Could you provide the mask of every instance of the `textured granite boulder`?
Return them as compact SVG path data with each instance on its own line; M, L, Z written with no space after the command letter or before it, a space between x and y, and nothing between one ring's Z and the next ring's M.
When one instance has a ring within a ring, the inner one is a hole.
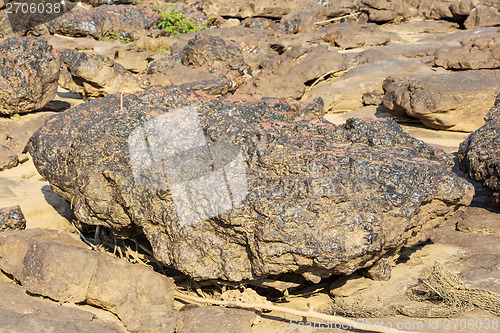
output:
M495 105L490 110L485 119L486 123L468 136L466 140L460 144L458 155L460 168L472 179L481 182L486 193L491 199L495 205L500 206L500 93L496 99Z
M490 70L470 71L436 74L411 80L388 78L384 84L385 95L382 103L389 113L399 116L409 116L417 118L425 125L431 128L443 130L471 132L477 129L484 123L483 119L494 101L494 96L500 92L500 71Z
M253 102L221 100L175 86L154 86L143 92L123 95L122 109L120 95L110 95L75 107L49 120L31 139L28 145L38 171L50 182L55 192L72 202L77 219L82 223L103 225L119 232L141 231L148 237L157 259L197 279L224 279L236 281L289 272L325 277L334 274L350 274L357 269L372 266L380 257L393 255L404 245L413 244L427 237L430 230L470 203L474 192L472 185L449 171L453 161L445 153L409 136L395 122L352 119L342 126L336 126L321 118L307 117L306 112L318 113L317 106L296 107L276 98L268 98Z
M41 108L55 96L58 84L59 70L61 64L59 56L48 43L33 37L12 37L6 39L0 43L0 115L9 115L19 113L27 113Z

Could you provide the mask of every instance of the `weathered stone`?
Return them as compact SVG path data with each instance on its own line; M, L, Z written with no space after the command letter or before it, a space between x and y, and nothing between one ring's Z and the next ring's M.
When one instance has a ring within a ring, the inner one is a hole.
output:
M331 49L324 45L308 48L298 46L294 47L275 58L272 62L257 75L238 89L238 93L251 95L260 98L266 96L273 96L286 99L297 99L301 97L306 90L306 83L312 84L313 81L329 73L340 72L348 67L348 62L345 57L335 49Z
M249 66L245 62L242 56L241 50L234 44L227 45L223 39L216 37L200 34L189 40L181 55L181 61L184 65L194 67L200 67L205 69L210 72L236 71L240 75L250 74L251 71Z
M294 120L301 111L278 99L233 103L173 86L164 87L154 86L143 92L123 95L123 108L120 94L107 96L75 107L51 119L30 139L29 148L39 172L51 183L55 191L72 203L78 220L83 223L104 225L117 231L140 230L147 236L158 259L197 279L224 279L238 281L289 272L309 273L323 277L333 274L349 274L358 269L370 266L386 253L396 253L403 245L413 244L426 237L429 231L470 202L474 191L469 183L446 169L453 163L447 155L409 136L395 122L352 119L342 126L335 126L321 118ZM162 138L153 134L161 130Z
M371 91L379 93L383 93L382 86L385 78L389 75L407 75L413 77L427 75L434 72L428 66L418 61L414 61L394 59L388 59L384 61L376 61L364 63L354 67L341 75L319 83L306 92L302 97L303 100L309 100L319 97L323 98L325 105L325 111L340 111L355 110L363 106L362 101L363 94L367 91Z
M79 52L71 50L64 50L61 54L63 65L59 82L60 86L74 93L79 93L87 100L93 98L101 97L106 95L123 91L128 92L141 91L150 84L133 76L131 72L126 71L121 65L115 62L110 58L83 52Z
M384 31L377 25L372 23L364 24L350 23L346 22L337 24L327 30L327 34L333 34L338 37L333 40L333 44L337 47L343 49L350 49L364 47L374 45L384 45L390 42L398 41L399 37L395 33Z
M51 242L43 239L54 237L54 232L45 237L43 231L37 231L42 237L33 240L34 232L30 231L26 236L21 233L4 232L0 236L0 268L14 276L29 292L47 296L58 301L69 302L82 302L100 307L117 314L129 331L174 332L176 320L172 305L173 301L173 284L172 280L146 267L114 258L104 253L88 250L80 245L68 245L68 237L61 233L62 243L58 238ZM14 255L6 252L11 251L16 245L19 252ZM24 259L19 260L24 252Z
M20 280L22 276L24 267L24 257L33 244L40 242L56 242L77 247L88 248L85 244L79 240L77 236L73 234L59 230L35 229L27 229L25 230L7 231L0 234L0 269L8 274L9 274Z
M90 36L96 38L100 38L108 32L127 34L130 36L134 33L149 29L157 24L161 18L157 13L141 8L135 6L121 5L103 5L98 7L89 9L77 8L49 22L48 23L48 28L51 34L59 34L67 36L79 37Z
M57 81L59 77L59 68L61 64L58 54L46 42L33 37L10 37L0 43L0 114L7 115L18 113L27 113L41 108L55 96L57 88Z
M469 135L467 139L460 144L458 155L461 170L468 174L471 179L481 182L485 192L495 205L500 206L500 111L500 93L496 99L495 106L491 109L486 118L487 122L478 129Z
M1 145L0 148L0 170L8 169L17 166L19 162L18 157L16 154L11 151L8 147Z
M472 10L470 14L466 20L465 19L464 25L467 29L485 27L492 27L500 25L500 13L498 8L492 7L482 6L478 6Z
M12 333L37 332L70 332L93 333L127 333L128 331L118 321L114 322L100 318L90 311L69 307L55 302L51 302L37 297L33 297L27 294L25 289L15 284L0 281L0 311L2 314L2 319L0 322L0 331Z
M227 45L222 38L201 34L189 40L181 52L157 60L151 63L148 67L148 74L164 74L166 81L162 85L172 84L179 85L191 89L204 91L210 94L217 95L224 95L235 90L246 80L246 76L251 73L250 66L244 61L241 50L235 45ZM158 77L151 79L151 83L158 82Z
M24 229L26 226L26 220L21 210L21 207L17 206L12 207L0 208L0 231L11 230L15 230Z
M439 49L436 53L434 62L436 66L440 66L448 69L459 70L482 69L496 69L500 68L500 37L485 38L479 37L471 40L462 41L460 46Z
M437 74L417 79L397 81L386 85L386 93L383 99L383 104L390 113L400 116L405 115L417 118L425 125L437 129L471 132L475 130L484 123L483 119L492 104L495 96L500 90L500 71L474 71Z
M382 97L383 97L380 93L374 92L367 92L362 95L362 99L363 105L380 105L382 102Z
M252 325L256 317L255 313L252 311L230 308L210 306L205 307L199 307L186 310L180 312L176 330L176 333L232 333L236 332L241 333L252 333Z
M229 0L205 0L203 3L203 10L208 16L212 16L216 15L226 17L237 17L241 18L254 17L267 17L280 18L285 15L293 12L302 9L317 5L317 3L313 0L275 0L271 1L265 0L251 0L247 1Z

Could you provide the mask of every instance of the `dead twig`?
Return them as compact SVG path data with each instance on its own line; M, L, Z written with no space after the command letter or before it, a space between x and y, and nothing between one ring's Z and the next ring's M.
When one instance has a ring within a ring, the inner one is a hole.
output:
M317 25L334 22L342 19L345 18L359 15L362 12L356 12L354 13L353 13L338 17L323 21L320 21L313 24Z
M185 300L216 305L234 307L275 311L295 315L306 318L312 318L326 320L330 322L345 325L348 327L352 327L358 329L384 333L416 333L414 332L401 331L388 327L378 327L375 325L366 324L358 321L354 321L343 317L324 314L314 311L311 304L308 303L309 307L308 311L302 311L274 305L261 303L248 303L236 301L227 301L215 300L186 295L178 291L175 291L175 297L180 299Z
M306 88L306 92L310 90L327 76L332 75L332 77L336 77L340 76L355 67L351 67L345 70L333 70L325 73L320 77L313 82L312 85Z

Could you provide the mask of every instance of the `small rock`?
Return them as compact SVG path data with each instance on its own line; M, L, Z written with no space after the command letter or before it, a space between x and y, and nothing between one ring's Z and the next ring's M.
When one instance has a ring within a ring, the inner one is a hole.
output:
M0 148L0 170L9 169L14 167L18 165L19 161L17 154L13 153L8 147L1 145Z
M371 105L379 105L382 103L382 99L383 95L379 93L375 92L367 92L362 95L362 101L364 106Z
M13 207L0 208L0 231L11 230L18 230L25 229L26 225L26 221L20 206L11 206Z
M57 83L59 76L59 70L61 63L59 56L50 45L45 42L34 37L10 37L0 43L0 115L10 115L20 113L27 113L41 108L56 95Z
M206 306L204 307L193 308L180 312L176 330L177 333L236 333L252 333L252 325L256 317L255 313L252 311L232 308L228 308L212 306Z

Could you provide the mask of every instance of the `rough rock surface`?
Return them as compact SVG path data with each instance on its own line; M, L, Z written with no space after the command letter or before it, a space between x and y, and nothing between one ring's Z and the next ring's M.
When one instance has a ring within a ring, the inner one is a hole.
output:
M8 282L0 281L0 313L2 313L2 318L0 326L0 331L5 332L14 333L35 332L39 333L48 332L70 332L93 333L128 333L123 326L116 323L100 319L92 312L74 308L28 295L25 289L20 286Z
M454 70L487 69L496 69L500 68L500 36L495 37L477 38L470 40L462 41L460 46L439 49L435 55L435 65Z
M39 171L51 184L56 192L72 203L79 222L90 224L101 224L119 231L141 229L148 238L158 259L197 279L221 278L236 281L293 271L321 276L351 273L357 269L370 266L383 255L397 251L402 245L415 243L457 210L469 204L473 194L472 185L448 171L452 161L445 154L404 133L398 125L390 121L351 120L338 128L320 117L303 121L303 112L278 99L234 103L219 100L174 86L162 87L157 86L140 93L124 95L122 111L120 95L111 95L78 106L49 120L30 140L29 150ZM162 137L153 134L161 129Z
M258 98L266 96L271 96L286 99L297 99L301 97L306 90L306 83L310 84L317 79L328 73L332 74L347 69L349 63L343 55L339 53L336 49L323 45L309 48L300 46L296 46L277 57L254 77L238 89L238 93L245 94L249 94Z
M500 93L496 99L495 106L490 110L485 119L487 122L474 132L470 134L466 140L460 144L458 155L460 168L472 179L481 182L486 193L496 206L500 206Z
M33 37L12 37L6 39L0 43L0 115L7 115L19 113L27 113L42 107L53 98L56 93L59 74L59 69L61 64L59 56L50 45L43 41Z
M314 6L318 4L313 0L293 0L289 1L281 0L275 0L271 1L263 0L254 0L245 2L241 2L236 0L207 0L203 2L203 11L209 16L217 15L222 16L238 17L242 18L253 17L270 17L279 18L294 11Z
M224 95L235 90L246 81L246 77L251 73L251 68L244 60L240 49L234 44L228 44L221 38L203 34L199 34L189 40L181 52L163 58L152 62L148 67L148 74L163 74L170 84L181 85L187 88L206 92L213 95Z
M129 34L146 30L156 25L161 18L157 13L139 7L123 5L104 5L90 9L75 9L53 20L48 23L48 29L51 34L59 34L67 36L79 37L90 36L97 38L101 37L108 32L122 33Z
M48 231L32 229L27 232L5 232L0 235L0 268L15 277L31 293L47 296L58 301L79 303L83 302L100 307L117 314L129 331L138 332L174 332L176 320L172 305L173 301L173 282L168 278L145 267L114 258L104 253L88 250L64 232ZM67 243L77 243L72 246Z
M2 170L12 168L18 165L19 161L18 156L7 147L2 145L0 147L0 170Z
M386 92L383 100L383 104L389 113L399 116L409 116L417 118L425 125L435 129L471 132L477 129L484 123L483 119L493 103L495 97L500 90L500 71L483 70L479 71L472 71L438 74L416 79L400 81L396 79L391 83L391 79L384 83Z
M21 207L17 206L12 207L0 208L0 231L24 229L26 226L26 220L21 210Z
M133 76L131 72L126 71L121 65L115 62L110 58L92 54L85 52L79 52L71 50L64 50L61 54L63 65L59 82L60 86L73 92L81 94L84 99L96 98L123 91L128 92L132 92L142 90L149 85L149 83Z
M176 333L192 333L196 332L213 333L232 333L236 332L241 333L252 333L252 324L256 317L255 313L251 311L239 309L210 306L204 306L181 311L179 315L179 319L177 323Z
M500 26L500 14L499 9L495 7L482 6L478 6L473 9L467 19L464 23L464 25L467 29L476 28L487 27Z

